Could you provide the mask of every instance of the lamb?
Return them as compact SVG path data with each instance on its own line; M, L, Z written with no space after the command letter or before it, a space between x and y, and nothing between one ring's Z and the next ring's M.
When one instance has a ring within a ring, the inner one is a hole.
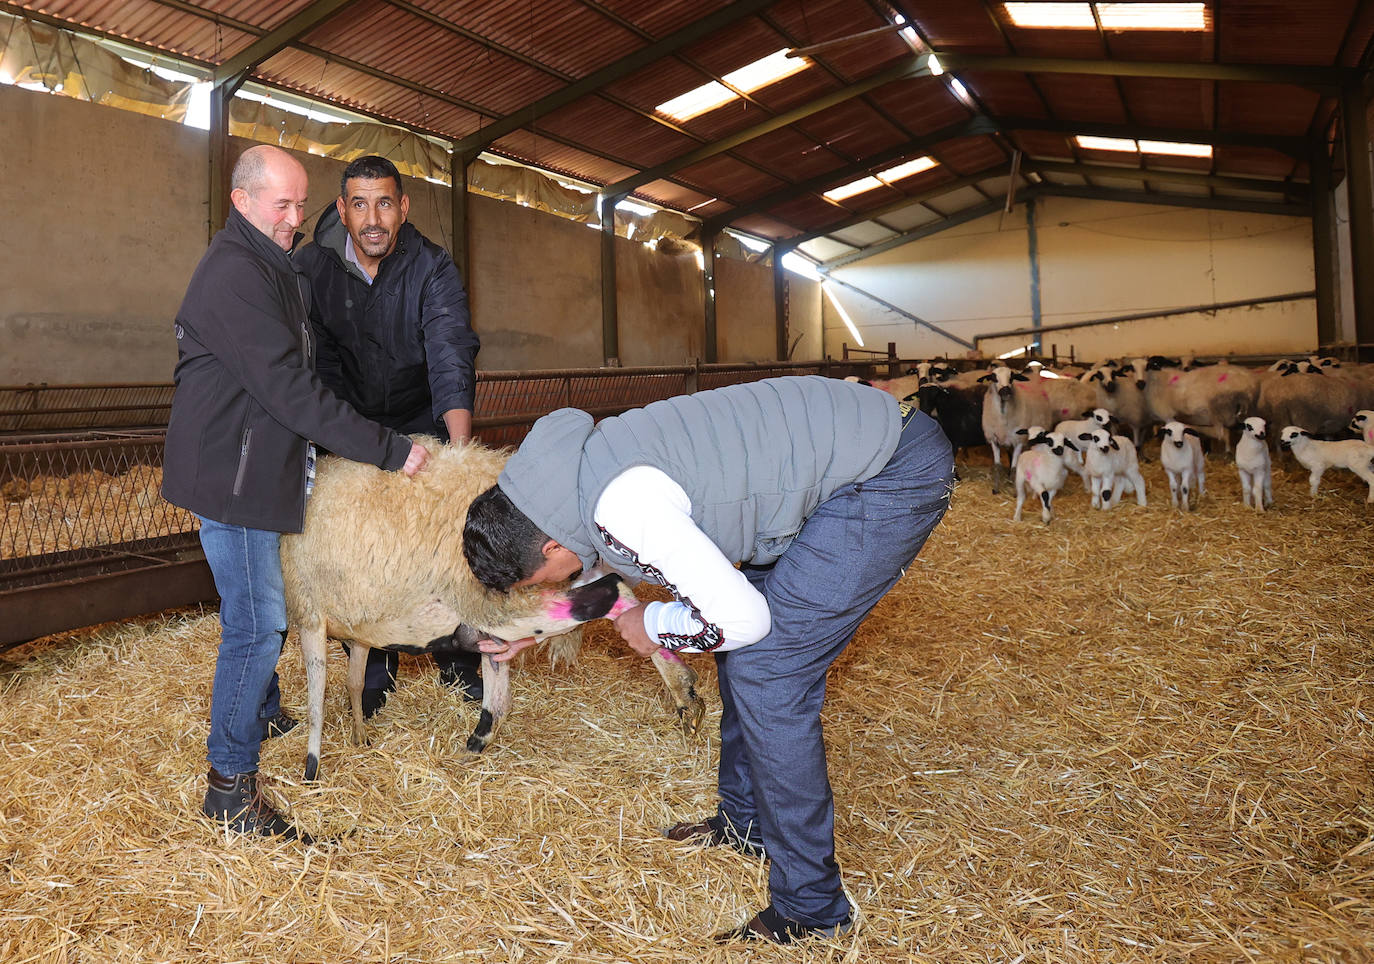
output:
M1106 408L1100 407L1084 413L1083 418L1059 421L1054 427L1054 432L1064 435L1066 439L1075 439L1085 432L1089 432L1099 427L1111 429L1112 413ZM1064 461L1083 481L1085 491L1090 492L1091 488L1083 457L1076 447L1071 445L1072 455L1066 453Z
M1162 426L1160 460L1164 467L1168 478L1172 505L1185 511L1191 511L1190 497L1194 481L1196 481L1196 495L1200 498L1205 492L1205 460L1198 432L1173 419Z
M1021 522L1026 490L1033 491L1042 503L1042 521L1048 524L1053 516L1052 507L1053 499L1062 487L1068 473L1065 457L1069 450L1077 451L1077 447L1058 431L1050 433L1040 432L1031 438L1026 449L1022 451L1014 466L1017 499L1013 519Z
M1350 424L1350 428L1358 433L1364 442L1374 445L1374 410L1361 410L1356 413Z
M352 644L348 676L355 743L365 742L360 693L369 648L401 648L428 641L474 650L478 639L490 636L507 639L556 636L586 620L625 609L633 597L604 581L557 592L530 590L504 595L488 592L471 574L462 551L462 532L469 502L493 484L508 454L473 443L446 445L424 438L432 459L412 480L363 464L331 457L321 458L302 533L281 538L281 553L288 618L298 629L306 667L309 702L309 742L305 779L314 780L318 767L323 714L326 635L349 640ZM509 709L509 664L483 656L483 712L467 748L478 753L488 745ZM675 655L661 650L653 659L677 705L683 729L694 734L705 708L695 691L695 674Z
M1135 491L1138 505L1146 506L1145 484L1139 469L1136 448L1130 439L1121 435L1113 435L1105 428L1098 428L1090 432L1080 434L1079 440L1087 444L1084 450L1086 469L1092 484L1092 507L1111 510L1124 495ZM1117 481L1121 484L1118 492Z
M1263 512L1266 506L1273 504L1271 458L1266 439L1266 423L1261 417L1249 417L1242 423L1242 434L1235 448L1235 460L1240 479L1243 505L1250 506L1252 502L1257 511Z
M1130 427L1133 441L1138 448L1143 444L1146 430L1154 421L1144 396L1142 387L1138 387L1131 368L1110 364L1103 364L1092 369L1080 379L1094 389L1096 406L1105 408L1124 425Z
M1298 426L1289 425L1283 429L1280 436L1280 446L1291 450L1296 460L1309 470L1310 496L1316 497L1321 479L1326 470L1333 467L1347 468L1369 484L1369 492L1365 503L1374 503L1374 447L1359 439L1348 439L1336 441L1324 441L1313 438L1312 434Z

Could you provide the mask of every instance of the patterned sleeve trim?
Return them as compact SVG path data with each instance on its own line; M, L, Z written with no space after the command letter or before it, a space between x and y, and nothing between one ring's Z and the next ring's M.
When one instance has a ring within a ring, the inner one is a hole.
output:
M696 605L688 598L682 595L674 584L669 581L660 569L641 561L635 551L619 541L603 526L598 525L597 530L605 546L611 551L628 559L646 580L662 586L669 590L677 601L687 608L693 620L701 626L700 630L693 634L658 633L659 642L666 648L675 651L689 647L704 652L710 652L725 644L725 635L719 626L705 619Z

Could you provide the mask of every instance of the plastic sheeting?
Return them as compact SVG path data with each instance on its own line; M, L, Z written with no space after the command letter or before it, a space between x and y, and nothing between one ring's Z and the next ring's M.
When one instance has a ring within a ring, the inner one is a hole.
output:
M180 123L184 120L191 95L192 84L165 80L148 70L132 65L108 50L66 31L50 28L16 16L0 13L0 71L15 84L38 84L55 94L141 113Z

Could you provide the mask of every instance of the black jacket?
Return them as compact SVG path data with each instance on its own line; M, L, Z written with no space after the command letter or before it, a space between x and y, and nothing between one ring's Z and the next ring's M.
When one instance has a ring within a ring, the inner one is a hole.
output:
M468 300L460 274L449 254L408 223L401 224L393 252L382 260L371 286L344 255L347 232L334 205L329 205L316 223L314 243L303 246L293 257L311 281L311 323L318 342L316 367L322 381L363 415L401 431L422 431L448 437L440 416L449 409L473 409L475 390L474 361L480 342L470 326Z
M217 233L194 272L176 319L178 358L174 374L175 390L165 447L162 494L169 502L221 523L282 532L300 532L304 520L307 438L344 457L390 469L401 468L410 452L410 439L365 419L327 390L315 374L303 283L286 253L233 209L223 230Z

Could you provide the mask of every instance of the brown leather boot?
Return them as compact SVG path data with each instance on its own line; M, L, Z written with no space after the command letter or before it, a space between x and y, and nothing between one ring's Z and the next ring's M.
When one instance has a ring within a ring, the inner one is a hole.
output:
M228 778L211 767L207 775L207 789L202 809L205 815L239 833L296 840L310 846L316 843L311 836L288 822L264 797L258 784L256 772L241 773Z

